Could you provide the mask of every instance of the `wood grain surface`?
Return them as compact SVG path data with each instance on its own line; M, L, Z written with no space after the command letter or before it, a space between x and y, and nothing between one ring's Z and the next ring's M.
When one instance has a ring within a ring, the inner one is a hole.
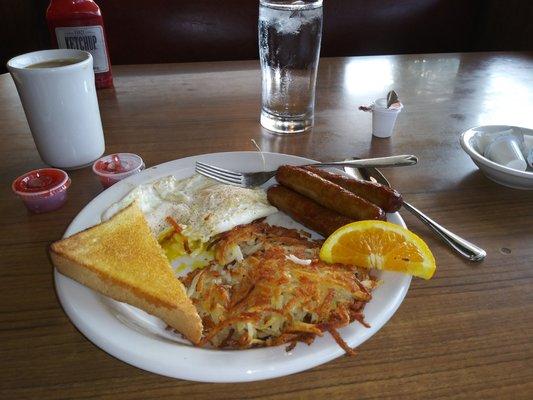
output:
M141 155L148 166L195 154L254 149L249 139L255 139L263 150L300 155L320 160L412 153L420 157L418 166L384 171L386 175L407 200L450 229L488 250L488 257L481 263L470 263L449 251L421 222L401 211L409 227L425 239L437 257L438 271L431 281L414 280L405 300L390 322L360 347L356 358L343 357L305 372L273 380L243 384L208 384L169 379L132 367L103 352L80 334L62 311L54 291L52 268L47 256L47 245L60 237L76 214L102 190L89 168L70 172L72 183L67 204L56 212L31 216L9 188L14 177L41 165L11 76L0 75L0 250L2 255L0 273L0 399L211 399L220 398L243 399L533 399L533 193L502 187L485 178L459 146L459 134L472 126L496 123L533 127L533 53L470 53L321 59L319 72L315 129L309 134L287 137L271 135L258 124L260 101L260 73L256 61L239 62L121 66L114 68L116 89L98 92L106 140L106 152L133 152ZM357 107L383 95L393 87L405 103L392 139L372 139L370 114L357 111Z

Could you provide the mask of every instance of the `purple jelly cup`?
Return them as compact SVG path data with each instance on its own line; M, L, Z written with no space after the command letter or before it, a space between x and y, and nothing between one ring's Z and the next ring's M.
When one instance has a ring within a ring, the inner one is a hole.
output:
M30 212L35 213L42 213L55 210L63 206L67 199L67 190L71 184L71 180L66 172L62 170L54 168L44 168L31 171L15 179L12 184L12 189L15 194L20 197Z
M141 157L135 154L129 153L117 153L115 154L107 155L95 161L92 168L94 173L98 178L103 187L104 188L108 188L119 181L139 172L145 168L145 165Z

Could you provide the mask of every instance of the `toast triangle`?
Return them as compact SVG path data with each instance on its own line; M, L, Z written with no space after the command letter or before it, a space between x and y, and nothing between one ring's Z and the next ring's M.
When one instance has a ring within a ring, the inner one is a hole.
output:
M132 305L158 317L196 344L200 341L202 333L202 323L196 309L188 297L184 286L176 277L169 263L157 241L152 235L149 227L138 205L133 203L107 221L52 244L50 248L50 254L53 263L59 272L113 299Z

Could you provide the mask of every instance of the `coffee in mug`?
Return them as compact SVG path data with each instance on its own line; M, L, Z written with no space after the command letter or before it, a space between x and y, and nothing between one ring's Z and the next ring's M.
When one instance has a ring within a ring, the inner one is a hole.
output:
M58 67L75 64L80 62L84 60L83 59L71 58L64 58L62 59L58 59L41 62L34 63L27 66L25 68L29 69L42 68L53 68Z

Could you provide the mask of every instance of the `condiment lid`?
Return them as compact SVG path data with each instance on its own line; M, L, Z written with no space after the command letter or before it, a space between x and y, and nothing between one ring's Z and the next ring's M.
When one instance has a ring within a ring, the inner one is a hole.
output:
M387 98L379 98L375 100L371 106L372 110L377 109L381 111L384 111L397 112L403 108L403 104L400 102L393 103L390 107L386 107L388 102Z
M14 180L12 184L12 189L15 194L24 197L31 197L35 196L44 197L51 196L70 187L71 181L67 173L61 169L51 168L42 168L28 172Z
M119 179L125 175L129 175L134 171L140 170L144 168L144 163L141 157L132 153L117 153L102 157L96 161L94 163L92 168L94 173L100 176L108 177L112 177L115 179Z

